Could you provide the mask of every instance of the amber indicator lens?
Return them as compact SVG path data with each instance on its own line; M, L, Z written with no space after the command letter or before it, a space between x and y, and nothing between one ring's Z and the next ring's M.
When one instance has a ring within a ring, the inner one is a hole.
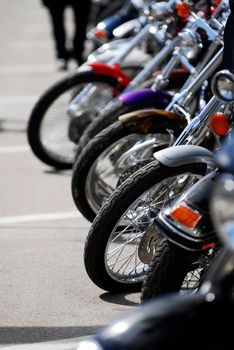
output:
M102 39L106 38L106 32L105 31L100 29L96 29L94 32L95 36L100 39Z
M185 18L189 16L190 14L190 8L188 4L184 2L177 5L177 15L180 17Z
M189 228L194 228L200 219L202 217L191 209L185 206L181 205L180 205L174 209L170 212L170 216L174 219L179 222L185 226Z

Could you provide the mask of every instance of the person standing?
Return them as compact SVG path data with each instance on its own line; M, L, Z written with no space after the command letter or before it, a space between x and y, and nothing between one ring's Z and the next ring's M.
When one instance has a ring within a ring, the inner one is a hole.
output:
M86 37L86 31L89 20L89 18L91 7L91 0L41 0L43 5L48 9L50 17L53 39L54 37L56 59L57 65L58 70L66 70L68 65L68 61L72 58L76 60L77 64L80 66L84 61L84 48ZM67 47L67 35L65 27L65 10L68 5L72 8L74 17L74 32L72 42L72 48Z

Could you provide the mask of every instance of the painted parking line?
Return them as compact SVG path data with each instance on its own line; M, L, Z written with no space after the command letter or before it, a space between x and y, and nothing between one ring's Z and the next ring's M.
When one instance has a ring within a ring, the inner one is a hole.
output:
M75 218L79 218L83 217L82 214L77 211L73 211L75 212L67 212L49 213L45 213L28 215L18 216L0 217L0 225L18 224L30 222L50 221L59 220L70 219Z
M30 147L26 145L17 145L13 146L0 146L0 154L4 154L7 153L7 154L11 153L15 153L28 152L30 149Z
M0 105L16 104L16 103L19 104L31 103L31 102L36 100L37 98L38 100L38 95L29 95L27 96L10 96L0 97Z
M44 342L30 344L26 344L3 346L0 345L1 350L76 350L77 346L80 341L89 341L91 338L91 336L82 336L80 337L74 338L70 338L59 340Z
M50 65L20 65L12 66L14 65L8 66L0 66L0 74L41 74L54 73L55 71L55 69L53 65L52 64Z

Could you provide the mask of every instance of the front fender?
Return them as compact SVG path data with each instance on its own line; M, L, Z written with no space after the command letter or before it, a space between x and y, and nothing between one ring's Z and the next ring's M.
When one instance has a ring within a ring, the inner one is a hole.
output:
M200 146L192 145L179 145L177 146L172 146L154 153L154 158L158 160L162 164L168 167L175 167L184 165L188 164L199 163L206 163L210 169L214 170L217 166L214 154L210 151Z
M93 62L95 63L90 63L89 65L93 70L96 74L105 75L118 79L121 86L121 87L125 87L130 83L130 79L121 69L119 65L109 65L105 63L101 62Z
M128 128L138 133L144 134L163 131L167 129L172 130L176 136L180 134L185 127L186 127L187 123L186 119L181 115L176 113L158 109L143 109L145 110L140 110L128 113L125 114L119 117L119 121L125 125Z
M172 98L170 94L165 91L159 89L155 90L149 88L146 88L142 89L137 89L137 90L121 94L119 98L124 104L129 105L135 105L143 103L148 103L152 106L153 105L157 106L160 105L159 109L160 108L164 108L171 102Z

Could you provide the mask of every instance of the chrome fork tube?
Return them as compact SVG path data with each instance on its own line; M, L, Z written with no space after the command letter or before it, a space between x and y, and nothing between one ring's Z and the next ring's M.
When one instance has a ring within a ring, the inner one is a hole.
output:
M220 39L216 38L218 39L214 41L210 44L206 53L202 59L197 65L195 68L196 71L195 74L191 75L190 76L186 81L181 90L182 91L189 86L190 83L197 77L200 72L209 62L214 56L215 53L222 43Z
M213 58L204 68L186 89L181 89L179 93L175 95L175 96L165 110L167 111L171 111L176 103L178 103L181 105L185 106L189 104L191 100L194 96L205 80L207 80L216 69L218 68L222 61L223 53L223 47L222 47Z
M180 40L180 37L177 37L171 41L166 43L165 47L159 51L156 55L145 67L131 82L124 91L125 92L131 91L132 90L140 84L144 82L148 77L152 75L155 70L158 69L168 56L174 49Z
M213 113L217 111L217 110L223 103L215 96L213 96L201 113L190 122L185 128L177 139L173 145L174 146L176 146L182 144L186 144L197 143L197 141L201 136L201 134L196 137L195 135L201 128L204 129L206 124L209 120ZM190 135L190 139L186 142L184 142L188 137Z
M130 52L144 39L148 36L150 32L149 31L152 26L152 24L147 24L133 37L129 42L129 43L128 47L124 50L120 52L120 54L115 57L108 62L109 65L117 64L123 61Z
M176 68L178 64L179 62L180 64L180 59L179 50L175 50L177 51L173 53L171 58L166 65L165 65L160 74L157 75L152 86L153 91L154 90L158 88L165 88L165 85L167 85L169 77L174 68Z

